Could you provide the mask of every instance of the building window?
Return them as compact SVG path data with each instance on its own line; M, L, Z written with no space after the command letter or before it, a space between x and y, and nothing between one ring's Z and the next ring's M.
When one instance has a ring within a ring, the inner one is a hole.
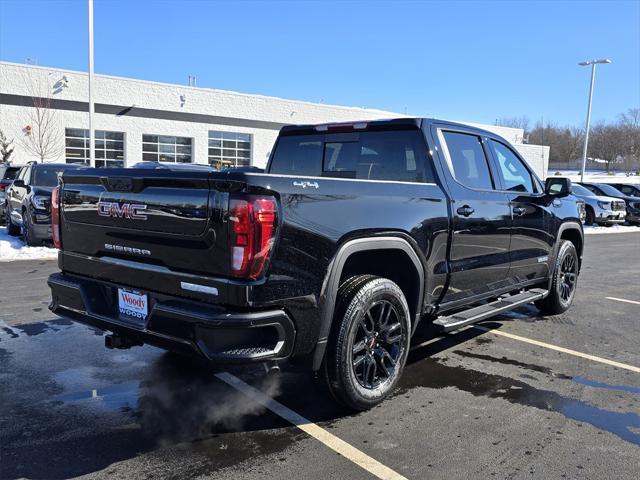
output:
M143 134L143 161L156 161L167 162L188 163L192 163L192 139L185 137L154 135Z
M124 167L124 132L116 132L97 130L95 132L94 146L96 167ZM67 163L80 163L89 164L90 159L89 144L89 134L87 129L83 129L65 128L65 158Z
M218 169L232 167L249 166L251 159L251 135L247 134L215 131L209 131L208 138L208 158L209 164Z

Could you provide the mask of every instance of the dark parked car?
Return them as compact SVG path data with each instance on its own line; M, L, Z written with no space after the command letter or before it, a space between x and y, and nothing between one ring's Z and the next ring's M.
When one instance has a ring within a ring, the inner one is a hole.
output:
M21 167L20 171L6 192L5 207L5 216L8 233L13 236L22 233L26 244L31 246L40 245L45 241L51 241L51 192L58 184L58 177L63 171L81 169L84 165L45 163L39 164L31 163Z
M625 218L628 223L635 224L640 224L640 198L626 195L619 190L612 186L604 183L583 182L582 185L595 194L601 196L606 196L624 200L626 204L626 216Z
M291 359L319 373L335 397L353 409L368 409L383 400L398 384L416 327L422 323L447 333L532 301L547 315L566 311L574 299L583 250L583 231L569 178L549 178L545 186L508 141L492 133L464 125L428 119L401 119L330 125L292 126L282 128L265 173L158 169L89 169L65 172L53 196L53 226L61 271L49 276L53 313L112 332L105 339L108 348L126 348L144 343L204 358L214 364L262 362L269 366Z
M10 164L0 164L0 225L5 224L5 212L4 210L6 198L6 191L13 181L17 174L20 169L20 166L14 166Z
M620 191L622 193L627 196L636 197L640 197L640 184L632 184L610 183L608 184Z

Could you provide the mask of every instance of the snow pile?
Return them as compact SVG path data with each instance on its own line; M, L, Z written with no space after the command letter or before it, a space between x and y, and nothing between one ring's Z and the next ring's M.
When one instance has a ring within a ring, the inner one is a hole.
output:
M584 226L584 234L601 234L624 233L631 233L633 232L640 233L640 226L613 225L611 226Z
M57 259L57 250L53 248L43 247L30 247L26 246L20 237L13 237L8 235L6 227L0 227L0 262L4 261L21 260L32 260Z

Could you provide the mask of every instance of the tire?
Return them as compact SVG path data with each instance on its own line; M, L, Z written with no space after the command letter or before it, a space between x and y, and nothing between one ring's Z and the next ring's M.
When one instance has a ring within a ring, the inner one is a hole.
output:
M590 207L586 207L586 215L585 224L588 225L594 225L595 221L595 214L592 208Z
M403 370L409 350L411 326L410 315L405 296L397 284L387 279L370 275L360 275L347 279L339 288L332 330L322 368L324 380L333 397L339 402L351 409L359 411L370 409L384 400L395 388Z
M567 240L561 240L558 253L554 265L553 276L550 293L545 299L535 302L535 304L544 315L555 315L563 313L569 309L574 299L577 286L579 261L577 252L574 244Z
M14 225L11 219L10 212L10 208L8 204L7 204L5 208L5 216L7 231L8 234L12 236L18 236L20 233L20 228Z
M34 236L33 229L30 218L30 215L28 211L23 211L23 223L21 231L24 241L27 246L42 246L42 241L37 240Z

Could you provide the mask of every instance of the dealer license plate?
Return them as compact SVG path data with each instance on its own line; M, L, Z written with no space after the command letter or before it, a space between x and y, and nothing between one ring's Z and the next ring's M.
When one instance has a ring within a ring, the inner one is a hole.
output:
M148 313L148 295L122 288L118 288L118 301L120 318L125 321L133 324L139 327L144 327Z

